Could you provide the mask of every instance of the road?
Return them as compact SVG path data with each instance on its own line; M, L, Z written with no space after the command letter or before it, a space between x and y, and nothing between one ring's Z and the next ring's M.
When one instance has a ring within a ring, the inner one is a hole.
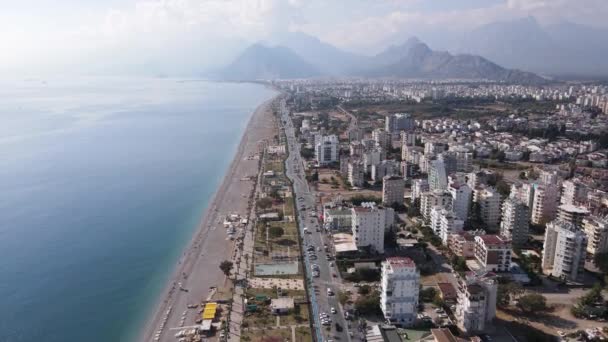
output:
M288 112L283 103L281 110L283 125L287 139L289 156L286 161L286 174L292 182L298 215L299 227L304 240L304 261L306 273L306 283L309 291L315 331L317 336L317 341L337 340L351 342L347 322L344 318L344 313L338 301L337 295L340 288L340 279L336 277L339 273L335 266L330 266L330 260L325 252L324 245L332 245L329 236L325 236L317 215L311 215L311 211L317 211L317 205L315 193L310 188L305 178L303 161L300 155L300 145L296 139L294 127ZM321 326L320 313L327 313L333 320L330 326ZM312 276L312 264L318 265L320 273L316 278ZM312 257L306 250L310 246L314 247L316 257ZM331 314L331 307L336 309L336 314ZM342 331L337 331L336 324L342 327ZM333 295L328 295L328 288L332 290ZM304 228L308 228L308 234L304 233Z

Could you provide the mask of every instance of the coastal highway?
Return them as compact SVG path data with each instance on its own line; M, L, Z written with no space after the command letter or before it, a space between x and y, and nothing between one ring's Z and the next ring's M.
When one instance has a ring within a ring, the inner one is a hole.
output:
M316 197L305 178L303 161L300 155L300 145L296 139L293 124L284 103L282 103L281 108L283 125L287 139L289 155L286 161L286 174L293 184L294 196L296 200L300 231L304 241L304 264L310 298L315 331L318 341L337 340L351 342L348 330L348 326L338 301L337 295L341 287L339 278L332 276L340 274L335 266L331 266L325 251L324 245L331 245L330 237L326 236L318 220L318 216L310 214L317 209ZM321 325L320 314L325 313L331 317L332 323L326 326ZM318 264L320 276L316 278L312 277L311 265ZM310 245L315 251L316 258L312 257L306 250ZM333 295L328 294L327 288L332 289ZM335 308L337 312L333 315L330 308ZM304 233L304 227L308 228L308 234Z

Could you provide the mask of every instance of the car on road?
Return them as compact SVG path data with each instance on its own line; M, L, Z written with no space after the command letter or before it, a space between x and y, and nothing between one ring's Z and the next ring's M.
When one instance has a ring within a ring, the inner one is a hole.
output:
M336 308L335 307L331 307L331 310L330 310L332 314L336 314L337 312Z
M333 296L333 294L334 294L332 289L328 287L327 290L327 295L329 296Z

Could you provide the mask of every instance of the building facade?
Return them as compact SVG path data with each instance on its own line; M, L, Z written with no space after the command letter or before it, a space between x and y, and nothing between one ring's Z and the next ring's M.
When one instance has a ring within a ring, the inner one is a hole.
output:
M511 261L511 245L510 241L502 238L498 235L481 235L475 237L475 257L481 268L487 272L505 272L510 269Z
M559 220L555 220L547 224L545 233L545 237L543 246L542 265L543 272L563 280L577 280L582 274L586 257L587 243L587 235L581 230L571 223Z
M338 162L338 138L334 135L327 136L322 136L316 144L315 149L315 154L316 160L318 165L322 166L337 162Z
M386 320L401 326L410 326L415 323L418 306L420 276L415 264L412 259L405 257L391 257L382 263L380 306Z
M382 197L382 201L384 205L392 205L394 204L403 205L404 201L405 189L405 182L402 177L394 176L385 176L383 179Z
M467 334L470 334L484 331L486 323L491 321L496 316L496 302L498 282L492 275L484 275L478 276L471 272L458 279L458 300L455 314L458 327Z
M463 184L453 183L448 187L448 191L449 191L452 197L452 210L460 219L465 221L468 219L472 198L472 190L467 184Z
M356 246L359 248L370 248L370 250L380 253L384 253L384 237L386 226L386 214L384 209L376 206L372 203L362 203L361 206L352 208L351 213L352 231Z
M499 223L501 216L501 195L493 188L480 187L475 190L474 195L474 201L478 206L481 220L487 227L491 231L497 231L499 227Z
M529 235L529 224L530 216L528 207L523 203L517 199L513 198L509 198L504 201L502 208L502 218L500 226L500 235L511 241L514 246L523 246L528 241Z
M583 229L587 237L588 242L586 252L591 255L595 255L600 253L604 253L608 252L608 218L604 217L591 216L583 219Z

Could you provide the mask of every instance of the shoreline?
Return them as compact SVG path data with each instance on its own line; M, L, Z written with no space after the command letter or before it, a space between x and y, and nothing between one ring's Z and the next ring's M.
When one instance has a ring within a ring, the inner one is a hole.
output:
M226 280L218 265L223 260L230 260L231 256L236 250L236 242L229 239L219 220L229 213L237 212L246 217L249 196L241 197L245 193L249 193L253 188L254 182L240 180L244 176L257 174L258 159L249 160L247 157L258 152L258 144L261 140L272 138L272 119L271 106L281 94L278 93L258 106L250 116L234 156L219 185L202 214L201 220L174 267L158 299L144 321L137 336L138 341L154 341L159 328L164 325L159 341L171 341L175 339L170 329L175 326L176 318L187 308L185 303L200 303L208 293L211 286L220 287ZM188 292L179 290L177 283L183 283ZM248 191L243 193L244 185ZM196 316L197 311L190 312ZM185 326L193 324L189 322Z

